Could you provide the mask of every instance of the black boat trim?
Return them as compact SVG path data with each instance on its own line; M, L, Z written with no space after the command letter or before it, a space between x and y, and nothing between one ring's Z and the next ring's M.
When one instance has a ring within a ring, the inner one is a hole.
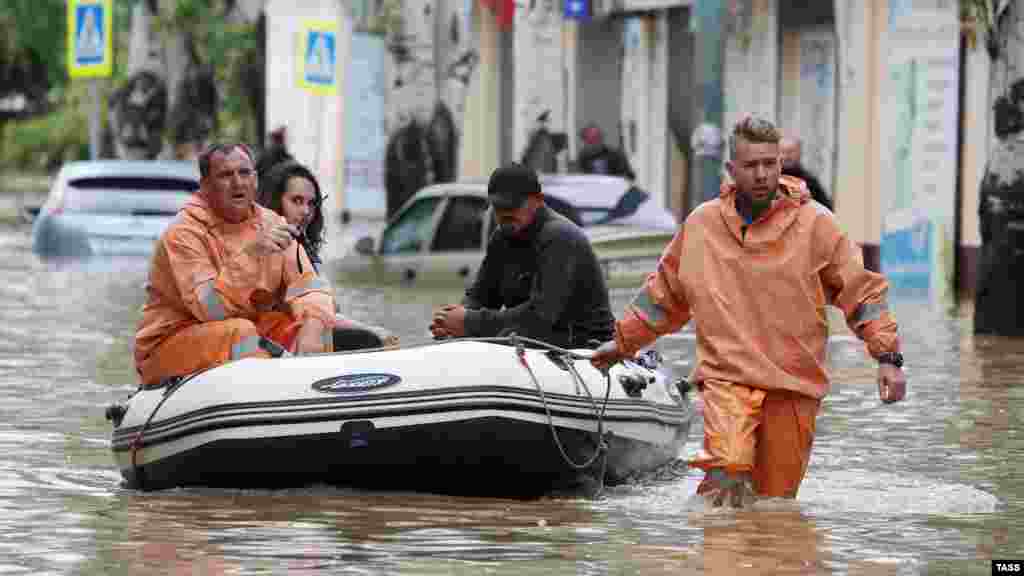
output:
M147 433L140 447L144 448L172 442L188 436L202 434L219 430L259 426L282 426L336 421L363 420L432 414L437 414L472 411L501 411L509 414L515 412L542 415L546 414L543 407L538 407L489 402L473 402L452 406L365 411L350 415L331 413L308 414L292 413L287 416L266 416L266 411L232 414L230 420L208 418L206 423L183 426L158 432L153 428L147 429ZM670 427L682 425L687 420L669 421L654 417L630 417L605 414L607 422L656 424ZM135 434L119 431L112 444L113 452L128 451ZM552 410L552 416L576 420L591 420L595 415Z

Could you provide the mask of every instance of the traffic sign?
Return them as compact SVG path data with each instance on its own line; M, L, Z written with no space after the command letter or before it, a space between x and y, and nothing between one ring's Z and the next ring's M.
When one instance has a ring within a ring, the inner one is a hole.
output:
M337 23L329 21L306 21L301 31L297 57L299 85L303 88L319 95L333 95L337 93L338 81L338 44Z
M68 68L71 78L89 77L109 77L112 73L113 46L112 39L112 0L68 0L67 29Z

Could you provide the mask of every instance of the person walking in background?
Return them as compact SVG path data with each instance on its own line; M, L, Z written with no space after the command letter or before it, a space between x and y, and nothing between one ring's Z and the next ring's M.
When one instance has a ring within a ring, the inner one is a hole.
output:
M735 125L729 144L731 160L726 164L733 180L722 184L720 197L697 206L663 252L659 264L617 322L614 339L598 347L591 362L600 370L631 356L663 335L678 331L693 318L696 322L697 356L693 377L704 403L704 448L690 464L706 471L698 491L716 505L746 506L755 496L795 498L807 468L820 404L830 387L825 361L828 330L825 305L840 308L850 329L867 344L868 353L878 362L878 392L883 403L902 401L906 386L896 322L887 305L888 283L884 277L864 268L856 245L843 233L833 213L811 199L802 180L780 175L779 133L769 121L748 117Z
M626 156L620 149L609 146L604 142L604 136L601 128L592 123L584 127L580 133L582 144L578 157L577 166L580 171L587 174L603 174L621 176L631 180L635 180L635 175Z
M266 175L270 168L281 162L294 159L287 148L287 129L283 124L269 134L268 143L267 147L260 153L256 163L257 176L261 179Z
M802 142L799 138L791 136L783 136L779 143L779 147L782 163L782 174L800 179L805 182L813 200L823 205L831 211L833 207L831 198L815 175L806 169L802 164Z
M313 173L305 166L293 160L285 160L270 168L260 181L257 196L257 203L281 215L298 232L297 238L305 249L314 267L322 263L320 252L324 242L324 217L322 207L325 198ZM399 338L383 328L364 324L348 318L337 312L337 307L332 328L334 350L345 350L399 345Z

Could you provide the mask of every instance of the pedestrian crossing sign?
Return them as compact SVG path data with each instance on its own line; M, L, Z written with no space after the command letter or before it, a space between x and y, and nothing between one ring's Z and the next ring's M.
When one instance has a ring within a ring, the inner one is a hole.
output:
M338 48L337 41L338 37L336 23L328 21L307 21L302 29L297 57L299 82L301 87L314 93L322 95L333 95L337 93L338 73L338 64L337 60Z
M71 77L109 77L112 73L112 0L67 0L67 25L68 69Z

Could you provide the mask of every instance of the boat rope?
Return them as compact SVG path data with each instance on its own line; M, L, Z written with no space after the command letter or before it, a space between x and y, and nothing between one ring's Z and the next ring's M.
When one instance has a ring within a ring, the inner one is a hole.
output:
M589 388L571 361L565 363L576 383L582 385L589 399L598 424L596 433L594 453L582 463L575 462L566 451L553 422L553 417L544 391L526 358L524 342L554 351L569 358L589 360L591 356L566 349L537 340L519 336L514 333L507 337L488 337L459 339L466 340L508 343L514 346L516 357L529 375L542 401L553 439L564 461L573 469L584 470L592 466L598 458L602 458L601 468L598 478L597 497L603 492L607 463L608 445L604 428L604 420L610 397L611 379L609 370L603 370L606 381L606 393L600 410Z
M133 439L130 446L131 466L133 475L139 488L144 490L143 482L143 478L139 473L139 468L137 460L138 451L142 446L144 434L159 410L172 394L179 389L186 383L209 369L209 368L192 373L183 377L171 378L167 384L160 400L151 412L146 420Z

